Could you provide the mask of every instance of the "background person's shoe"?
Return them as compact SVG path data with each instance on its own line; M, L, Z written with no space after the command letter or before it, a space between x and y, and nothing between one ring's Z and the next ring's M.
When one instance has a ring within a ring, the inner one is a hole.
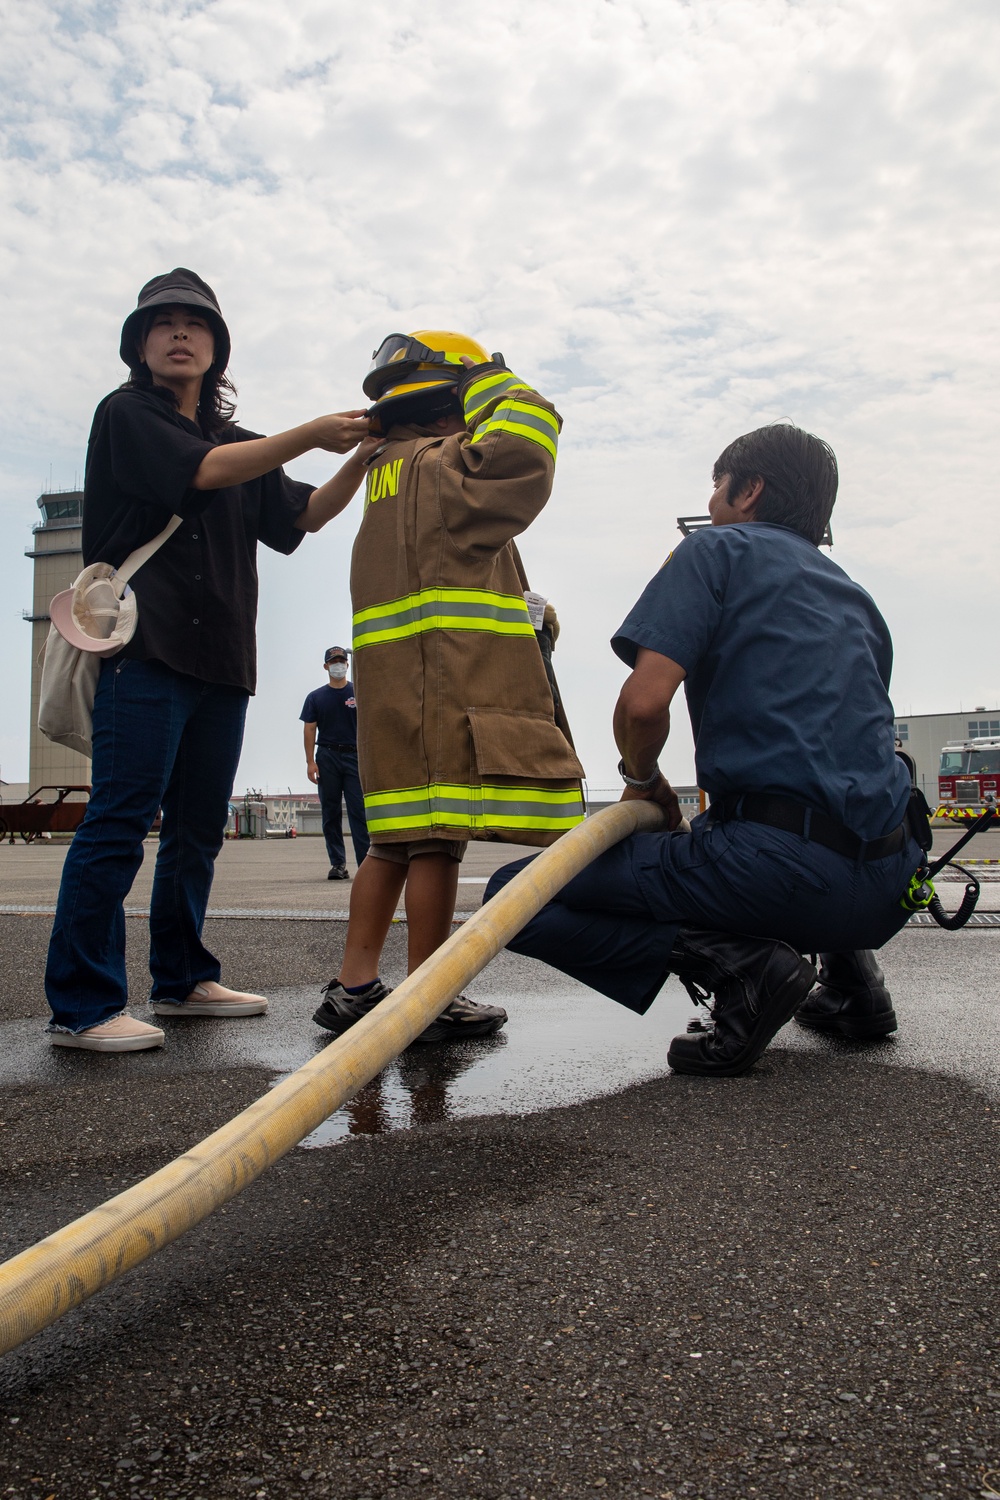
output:
M351 994L347 992L336 977L323 988L324 1000L312 1017L316 1024L336 1035L340 1035L372 1011L378 1003L392 993L391 987L387 987L377 978L360 994Z
M175 1017L238 1017L259 1015L267 1012L268 1002L265 997L252 993L231 990L214 981L203 981L196 985L182 1003L152 1002L151 1009L157 1015Z
M897 1031L897 1020L883 972L872 950L858 950L850 952L821 953L818 983L795 1013L795 1021L805 1028L854 1040L877 1039Z
M421 1044L458 1041L492 1035L506 1023L508 1016L504 1009L475 1002L460 994L414 1041Z
M56 1046L103 1052L129 1052L161 1047L165 1041L165 1033L158 1028L138 1020L127 1014L121 1014L105 1022L78 1033L56 1031L50 1032L50 1042Z
M671 971L678 975L695 998L702 1000L700 989L714 997L711 1007L711 1030L674 1037L668 1052L668 1064L677 1073L716 1076L737 1076L747 1071L804 999L816 977L816 970L800 954L784 943L719 932L681 928L671 959Z
M349 871L345 863L340 865L331 866L328 873L327 880L350 880L351 878Z

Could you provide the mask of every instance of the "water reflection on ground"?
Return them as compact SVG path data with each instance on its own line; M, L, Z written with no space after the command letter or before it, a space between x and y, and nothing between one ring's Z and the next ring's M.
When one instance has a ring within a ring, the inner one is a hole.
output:
M665 991L645 1017L638 1017L580 988L570 992L493 996L510 1012L508 1026L491 1038L448 1045L413 1046L302 1142L305 1148L329 1146L354 1135L379 1134L477 1114L526 1113L613 1092L636 1082L667 1074L666 1053L670 1038L685 1027L692 1011L680 986Z
M393 1064L374 1079L302 1144L309 1146L325 1145L346 1135L379 1134L396 1129L442 1122L454 1117L453 1088L459 1077L478 1064L488 1052L506 1046L506 1037L502 1033L482 1041L408 1050Z

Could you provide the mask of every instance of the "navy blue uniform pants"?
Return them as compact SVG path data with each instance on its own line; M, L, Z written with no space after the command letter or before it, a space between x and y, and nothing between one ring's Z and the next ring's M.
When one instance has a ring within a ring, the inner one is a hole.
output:
M847 858L801 836L745 821L713 822L707 812L694 819L691 834L637 834L608 850L576 877L508 945L512 951L537 958L641 1014L651 1005L670 971L670 958L679 927L719 930L782 940L801 952L839 951L882 947L906 922L907 914L898 903L923 855L913 839L896 855L868 863ZM529 861L523 859L496 872L485 889L487 901Z
M340 749L319 745L315 753L319 775L318 788L321 806L323 832L331 866L345 865L345 848L342 823L342 800L346 802L348 818L356 860L359 866L368 852L369 842L356 749Z

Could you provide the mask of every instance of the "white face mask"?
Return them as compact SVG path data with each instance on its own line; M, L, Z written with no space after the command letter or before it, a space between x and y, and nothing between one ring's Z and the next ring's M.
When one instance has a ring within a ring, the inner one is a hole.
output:
M328 664L327 669L330 677L342 680L346 679L348 672L348 664L345 662L333 661Z

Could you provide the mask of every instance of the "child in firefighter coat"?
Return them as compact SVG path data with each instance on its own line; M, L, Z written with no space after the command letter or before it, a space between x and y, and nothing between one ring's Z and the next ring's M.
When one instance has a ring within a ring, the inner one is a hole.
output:
M361 522L352 557L353 678L358 706L359 766L372 847L355 880L344 961L314 1019L329 1030L341 1033L389 992L378 978L378 959L397 904L405 889L409 969L417 967L450 933L460 861L471 838L547 846L583 817L580 766L564 723L556 721L552 693L524 597L527 584L514 542L544 507L551 490L561 420L549 403L476 343L457 334L391 335L377 353L364 390L378 398L370 414L386 437L369 464ZM484 1034L503 1024L505 1012L458 998L424 1036L429 1040Z

